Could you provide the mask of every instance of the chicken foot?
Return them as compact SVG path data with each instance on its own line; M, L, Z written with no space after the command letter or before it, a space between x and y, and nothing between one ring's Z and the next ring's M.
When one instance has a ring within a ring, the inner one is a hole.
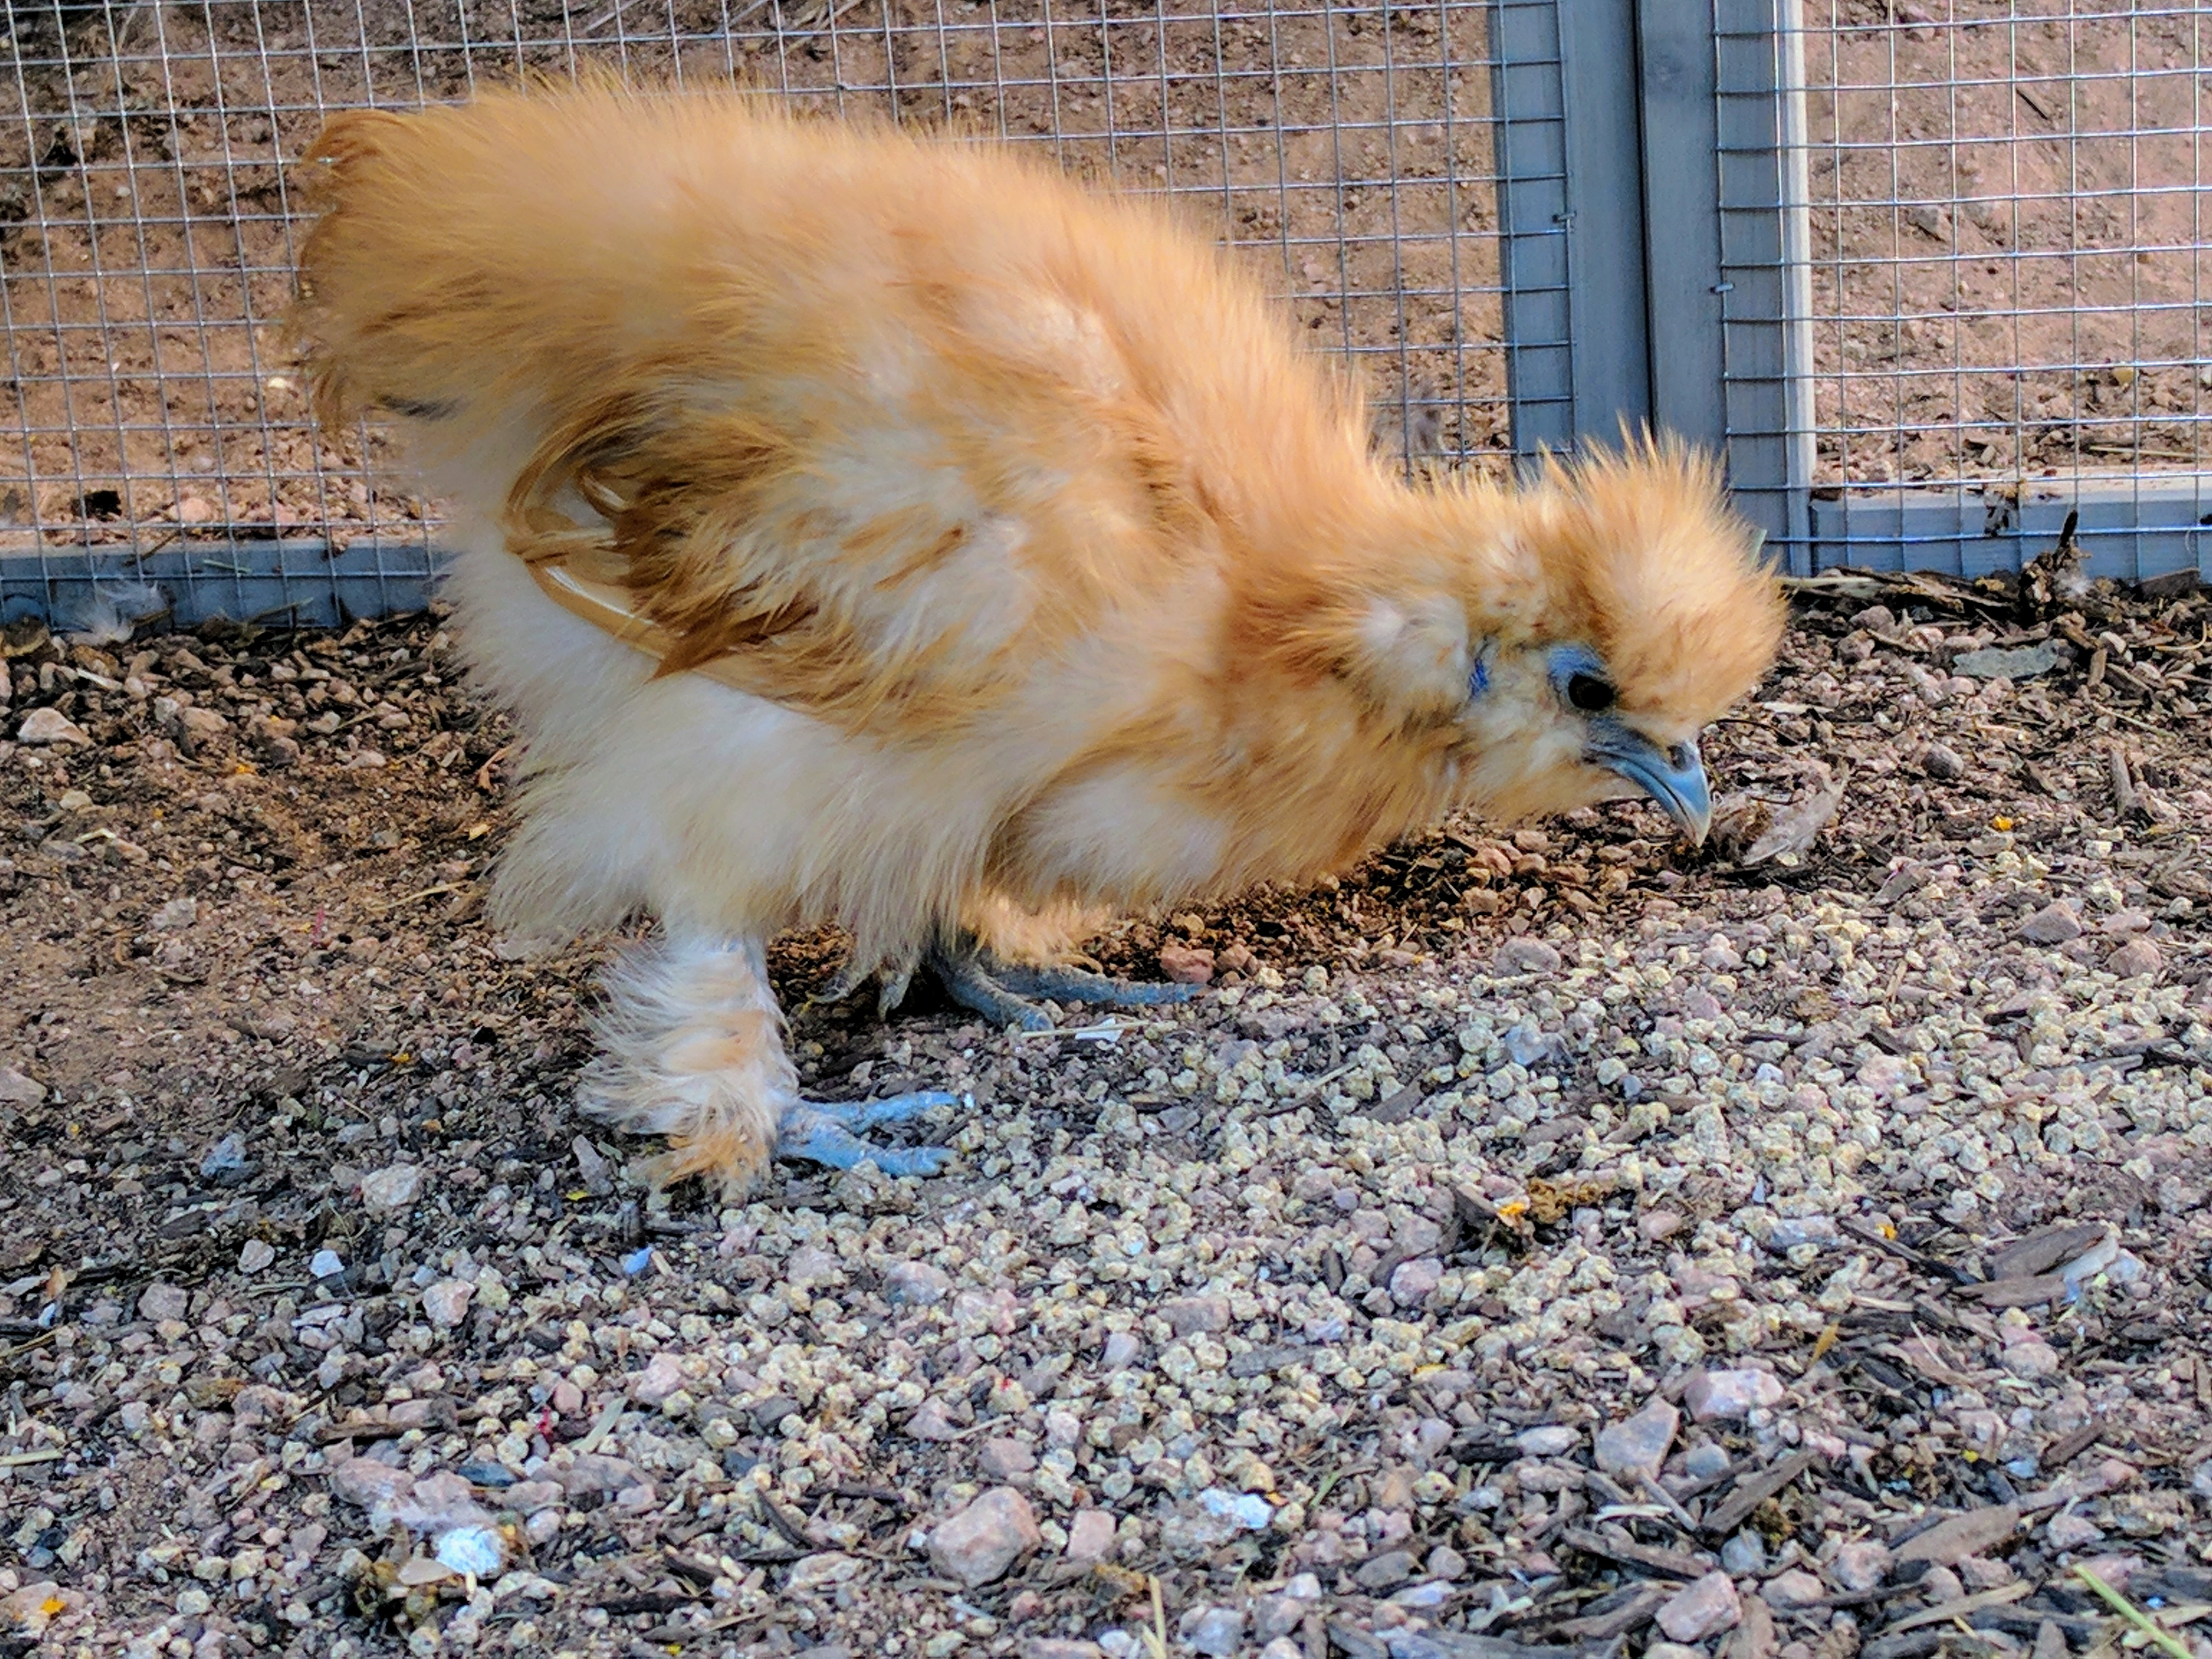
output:
M1058 1002L1116 1006L1155 1006L1187 1001L1194 994L1192 987L1178 984L1134 984L1071 967L1005 963L964 931L954 939L933 944L925 955L926 963L955 1004L988 1018L994 1024L1039 1032L1054 1029L1051 1018L1027 998L1046 998Z
M929 1146L909 1148L885 1148L860 1139L861 1133L878 1125L907 1121L934 1108L959 1104L960 1096L942 1091L926 1091L854 1103L798 1102L787 1109L779 1124L775 1155L845 1170L871 1161L888 1176L930 1176L939 1172L951 1155L948 1148Z
M853 1103L816 1102L800 1097L759 942L678 937L633 950L605 976L607 1006L597 1022L602 1052L581 1080L585 1104L628 1129L667 1136L671 1150L657 1161L656 1176L666 1181L700 1172L740 1191L759 1176L771 1157L794 1158L844 1170L870 1161L890 1176L935 1174L951 1154L943 1147L887 1148L863 1139L864 1131L958 1103L959 1096L933 1090Z

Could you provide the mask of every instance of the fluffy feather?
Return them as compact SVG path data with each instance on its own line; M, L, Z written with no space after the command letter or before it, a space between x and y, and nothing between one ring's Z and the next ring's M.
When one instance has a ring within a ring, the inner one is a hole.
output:
M515 708L532 740L523 828L503 860L498 915L520 931L566 933L652 911L675 940L749 949L785 927L839 923L865 963L906 964L962 925L1034 947L1076 916L1312 878L1461 805L1511 818L1620 793L1561 678L1567 650L1610 683L1612 731L1674 756L1759 677L1778 643L1780 600L1706 465L1663 445L1549 471L1520 493L1470 481L1413 489L1370 457L1360 404L1232 261L1152 204L1094 192L1003 148L797 120L762 99L596 88L490 95L465 108L339 117L308 158L321 217L304 246L295 328L326 420L383 411L459 517L462 636L482 679ZM617 1047L635 1063L601 1097L738 1181L754 1173L786 1106L762 1103L735 1139L653 1080L634 1008Z

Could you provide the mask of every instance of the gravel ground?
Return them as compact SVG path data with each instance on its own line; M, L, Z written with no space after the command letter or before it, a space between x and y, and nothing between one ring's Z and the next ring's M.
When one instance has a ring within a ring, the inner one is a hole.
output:
M0 1654L630 1654L1324 1659L1908 1659L2142 1646L2081 1570L2176 1629L2166 1651L2212 1659L2197 1617L2211 1600L2212 948L2206 598L2080 592L1843 577L1812 586L1769 689L1708 745L1730 802L1714 848L1694 857L1635 805L1501 836L1471 823L1389 852L1324 889L1121 927L1099 952L1111 969L1212 979L1173 1018L1017 1041L928 1004L885 1026L850 1007L805 1017L793 1035L811 1086L845 1096L955 1083L977 1109L928 1127L963 1153L945 1177L917 1183L788 1168L745 1206L634 1183L644 1146L609 1137L569 1105L596 951L520 962L477 920L480 877L505 832L506 728L451 683L437 616L362 625L341 636L224 631L90 645L9 629L0 855L0 1115L11 1158L0 1219ZM795 1005L835 966L834 939L781 945L779 988Z

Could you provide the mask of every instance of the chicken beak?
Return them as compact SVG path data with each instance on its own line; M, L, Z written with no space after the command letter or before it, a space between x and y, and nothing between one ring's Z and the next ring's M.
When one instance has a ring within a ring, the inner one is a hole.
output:
M1702 847L1711 827L1711 806L1708 779L1694 738L1668 750L1624 725L1608 721L1595 732L1588 756L1594 763L1616 773L1645 793L1668 812L1694 846Z

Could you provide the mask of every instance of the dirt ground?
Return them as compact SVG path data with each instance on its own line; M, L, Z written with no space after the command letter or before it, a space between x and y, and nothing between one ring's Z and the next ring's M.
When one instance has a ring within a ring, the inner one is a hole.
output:
M1242 243L1325 347L1355 354L1376 397L1380 443L1479 466L1500 466L1508 450L1486 6L1463 0L1413 8L1256 10L1110 3L1074 17L1028 2L822 1L613 0L571 10L538 0L128 7L118 33L84 8L10 9L21 115L0 129L0 263L12 356L0 521L124 541L137 526L191 538L289 527L419 538L422 504L368 483L357 443L319 436L270 326L289 294L293 218L284 174L331 106L461 95L474 78L595 60L780 86L825 109L873 108L1053 143L1069 166L1185 195L1195 216ZM1994 0L1833 0L1808 15L1815 346L1823 476L1829 480L1996 478L2202 465L2204 348L2196 283L2203 181L2193 135L2204 64L2187 12L2086 13Z
M927 1126L961 1156L926 1182L785 1166L751 1204L637 1185L641 1155L572 1109L599 943L522 962L479 919L483 878L507 831L506 726L455 684L435 615L309 635L221 629L94 647L15 628L0 771L0 1654L451 1653L1129 1659L1166 1651L1281 1659L1868 1659L2112 1654L2125 1629L2077 1567L2168 1621L2198 1659L2212 1580L2212 902L2209 599L2087 594L2049 614L1999 588L1844 580L1810 590L1772 679L1707 745L1724 802L1714 848L1694 856L1643 807L1613 807L1509 835L1457 823L1315 890L1120 927L1101 956L1124 974L1212 961L1212 986L1162 1018L1016 1040L927 1000L886 1024L854 1006L801 1014L793 1036L805 1086L830 1097L951 1085L976 1103ZM835 939L782 943L777 988L797 1008L836 965Z

